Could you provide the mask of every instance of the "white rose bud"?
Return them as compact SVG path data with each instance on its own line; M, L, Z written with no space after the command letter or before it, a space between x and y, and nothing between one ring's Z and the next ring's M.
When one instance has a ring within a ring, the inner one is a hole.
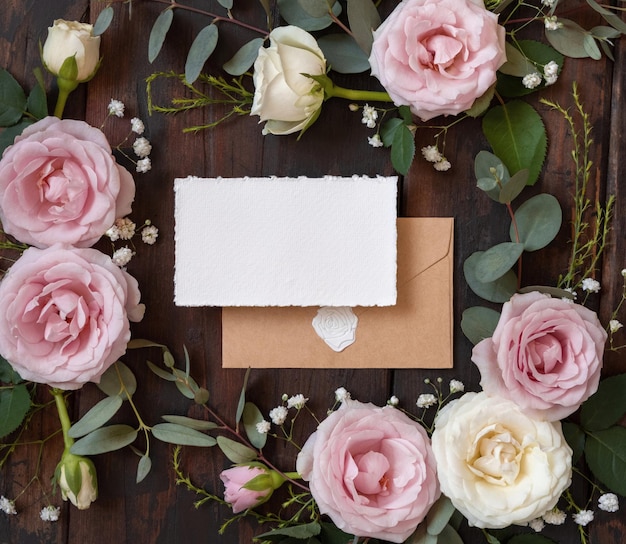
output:
M100 59L100 36L93 36L93 26L89 24L56 19L52 27L48 27L48 36L43 46L42 59L46 69L55 75L70 81L83 82L91 79L97 70ZM75 59L76 73L73 68L73 62L67 59Z
M63 500L68 500L80 510L88 509L91 503L95 501L97 497L97 480L95 467L90 459L84 457L71 454L67 454L63 456L57 468L57 481L60 488Z

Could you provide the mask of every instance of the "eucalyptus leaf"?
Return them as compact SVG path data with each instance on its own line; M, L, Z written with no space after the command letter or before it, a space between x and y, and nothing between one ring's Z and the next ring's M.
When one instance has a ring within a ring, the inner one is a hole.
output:
M223 65L224 70L228 73L234 76L238 76L247 72L254 63L258 55L259 50L262 46L264 41L262 38L254 38L245 44L236 52L234 56Z
M245 373L243 382L242 387L239 398L236 413L236 423L238 424L241 420L245 406L245 402L247 384L251 370L252 369L248 368Z
M226 457L232 462L237 464L250 462L257 458L257 453L252 449L240 443L223 436L217 436L217 444Z
M137 382L135 376L129 367L120 361L118 361L110 366L101 377L100 381L97 385L99 389L109 396L113 396L120 395L124 400L128 399L127 394L131 396L135 393L137 386ZM123 382L124 388L122 387Z
M114 15L114 11L113 7L109 5L104 9L100 13L97 18L93 26L93 35L98 36L102 35L109 27L113 19Z
M127 349L136 349L149 347L153 347L166 348L163 344L158 343L145 339L131 339L127 345Z
M199 388L199 387L195 381L191 376L185 376L179 369L174 369L174 374L180 378L175 381L175 385L182 395L189 399L195 399L195 395Z
M329 3L325 0L298 0L299 4L306 13L313 17L318 18L322 17L328 14L329 8Z
M564 298L571 300L575 300L574 294L570 291L563 289L550 286L536 285L531 285L518 289L519 293L527 293L535 291L542 293L548 294L553 297Z
M626 497L626 428L619 426L615 426L610 428L588 434L585 446L585 459L594 476L610 490Z
M535 65L529 61L525 54L512 44L505 41L506 61L498 70L504 74L518 77L522 77L535 71Z
M555 238L559 231L562 223L562 211L559 202L552 194L543 193L534 196L525 202L516 210L514 215L517 232L513 223L510 229L510 237L514 242L519 234L519 241L523 244L525 251L535 251L546 246Z
M159 367L150 361L146 361L147 365L152 372L161 378L168 381L176 381L177 378L171 373Z
M602 54L596 42L594 37L590 34L586 34L583 40L583 46L587 52L589 57L595 60L599 60L602 58Z
M175 423L171 423L167 422L154 425L151 430L154 437L164 442L180 445L203 447L213 447L217 442L215 438L199 431L186 426Z
M491 337L499 321L500 313L490 308L477 306L465 309L462 314L461 328L465 336L475 345L484 339Z
M256 405L250 402L246 402L244 408L242 416L245 432L252 445L258 449L262 449L265 445L267 440L267 433L259 433L256 427L257 423L263 422L264 418L261 412Z
M360 73L370 69L369 61L367 56L351 36L344 33L336 33L322 36L317 40L318 44L324 55L331 69L339 73Z
M118 395L106 397L98 402L75 423L69 429L69 436L76 438L83 436L102 426L110 420L117 412L123 403L122 398Z
M413 134L404 123L394 132L391 148L391 159L394 169L399 173L403 175L407 174L412 163L415 153L415 142Z
M476 275L476 266L480 259L483 252L478 251L472 254L465 260L463 268L465 278L470 288L474 293L488 301L498 303L503 303L509 300L516 291L517 287L517 278L512 269L500 278L493 282L487 282L479 281Z
M160 52L173 20L173 9L167 8L159 14L151 30L148 45L148 59L151 64L156 59Z
M78 455L94 455L108 452L118 450L134 442L137 436L137 430L128 425L122 424L116 424L97 429L81 438L74 443L71 448L71 453Z
M438 544L438 536L429 534L426 529L426 525L422 523L417 528L415 532L406 540L405 540L404 544Z
M456 530L452 526L448 524L443 528L441 532L438 536L437 544L464 544L462 539Z
M626 413L626 396L623 391L626 391L626 374L622 374L607 378L601 381L597 391L583 403L581 411L580 420L582 427L588 431L597 431L606 429L619 422Z
M534 108L527 103L519 100L514 100L503 105L494 107L483 117L483 131L493 150L494 154L500 158L510 172L515 173L524 168L528 168L529 172L528 184L532 185L537 181L545 158L547 147L547 138L544 124L540 116Z
M5 149L9 146L13 144L16 137L22 133L25 128L32 124L32 121L25 119L17 124L3 129L0 133L0 157Z
M500 187L497 182L498 180L502 186L509 181L510 175L508 170L500 158L488 151L482 150L476 156L474 160L474 173L477 179L477 186L487 194L493 201L500 202Z
M477 261L475 269L476 278L483 283L487 283L495 281L505 275L517 262L524 250L524 245L520 243L510 242L504 242L494 246L483 252Z
M192 418L186 416L174 415L163 415L162 418L166 421L170 423L175 423L179 425L185 426L199 431L208 431L217 428L218 426L216 423L209 421Z
M369 57L373 40L373 31L381 24L381 19L375 4L370 0L347 0L347 13L349 25L354 37L354 39L366 56Z
M278 5L281 17L289 24L299 27L310 32L324 29L333 24L333 20L327 13L320 17L313 17L303 9L298 0L278 0ZM332 8L334 15L337 16L341 13L341 6L340 2L335 2Z
M512 202L523 190L526 187L528 179L528 169L522 169L512 176L506 184L502 188L499 195L499 202L505 204Z
M15 386L0 389L0 439L17 429L30 409L31 405L31 397L25 384L20 384Z
M270 537L276 535L281 535L296 538L294 539L303 540L319 534L321 530L320 524L316 522L311 522L305 524L279 528L274 529L270 531L256 536L255 538L258 539Z
M193 83L199 76L206 61L215 50L218 40L219 35L217 25L212 23L201 30L193 41L188 54L185 66L185 78L187 83Z
M26 111L27 101L24 91L20 85L9 72L0 67L0 127L8 127L14 125L20 121L24 112Z
M141 483L149 473L152 467L152 462L149 456L144 455L140 457L138 464L136 478L136 483Z
M560 24L559 28L552 30L546 30L545 34L548 41L555 49L567 57L576 58L588 58L589 54L585 45L585 37L589 33L575 22L565 18L559 17L558 20Z
M218 0L218 3L223 7L228 10L232 9L233 5L233 0Z
M564 421L562 424L562 430L567 443L571 447L573 452L572 459L572 464L576 464L583 454L586 440L586 435L580 426L572 422Z
M427 532L432 535L439 535L448 523L455 510L454 506L448 497L442 495L431 507L427 515L426 520Z
M588 5L597 12L613 27L621 33L626 33L626 23L614 12L601 6L594 0L587 0Z

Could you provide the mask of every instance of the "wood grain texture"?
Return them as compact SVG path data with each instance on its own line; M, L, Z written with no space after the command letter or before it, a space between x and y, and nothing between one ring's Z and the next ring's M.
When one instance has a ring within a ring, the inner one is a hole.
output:
M149 29L164 4L136 0L130 19L126 8L116 3L114 23L102 38L103 65L96 78L73 94L67 115L101 126L111 97L126 103L127 119L137 115L146 121L146 136L152 143L153 171L136 177L137 195L132 216L138 224L149 218L161 231L156 246L141 246L127 269L138 279L147 311L144 321L133 326L133 337L151 339L168 345L181 365L184 345L189 352L193 377L211 392L211 405L231 423L244 372L237 369L221 370L220 309L211 308L178 308L173 305L173 179L182 176L310 175L393 174L388 151L369 147L359 113L352 113L341 100L327 102L319 119L302 138L263 136L257 118L241 117L213 131L184 135L183 127L211 120L214 111L192 112L179 116L148 115L144 78L157 70L183 72L185 55L193 39L208 20L190 13L177 15L161 55L152 65L146 60ZM453 169L441 174L418 158L401 184L399 214L403 216L455 216L455 366L451 371L405 370L255 370L250 376L248 396L266 413L280 401L281 394L305 393L314 412L323 415L337 387L345 386L356 399L382 404L394 393L410 411L418 395L429 390L424 378L461 379L469 390L477 390L480 375L470 360L471 344L462 335L459 324L463 309L482 302L469 290L462 276L463 261L473 252L505 239L509 227L506 210L484 196L475 186L473 163L476 152L488 148L477 120L467 120L449 131L445 150ZM88 510L81 512L64 504L58 524L40 522L39 510L48 503L62 504L48 482L63 448L58 435L46 443L37 480L18 499L19 516L0 516L0 544L105 543L247 543L259 529L247 519L233 525L220 537L216 531L230 510L210 504L194 508L194 495L176 484L171 465L173 447L151 440L152 473L140 484L134 483L138 458L131 450L95 456L101 496ZM590 190L602 199L614 193L618 200L611 239L597 276L603 283L596 307L605 321L622 292L621 269L626 267L625 216L626 183L623 156L626 121L623 90L626 84L626 47L622 40L615 49L615 61L568 60L559 81L543 95L570 107L572 81L579 81L582 99L594 125L594 185ZM31 72L38 60L38 44L54 18L93 21L105 4L96 0L5 0L0 21L0 62L28 89L35 82ZM564 226L554 244L525 258L523 284L552 284L567 262L572 189L571 140L559 115L531 98L546 122L550 142L549 155L537 185L525 197L545 191L556 195L564 210ZM157 424L162 413L206 417L172 386L148 372L145 361L159 362L159 349L132 351L123 359L141 379L134 400L147 425ZM218 451L184 448L181 467L198 484L221 495L219 472L230 464ZM0 494L15 496L25 487L39 460L37 447L18 448L0 475ZM590 544L618 544L626 538L624 514L599 514L590 528ZM204 69L217 74L219 67L251 34L232 25L220 24L220 49ZM44 409L34 419L23 440L34 440L58 430L55 409ZM76 418L83 414L103 395L91 384L69 398ZM236 2L236 16L263 26L264 14L255 2ZM267 451L284 470L293 470L295 450L274 444ZM125 138L129 127L124 121L108 120L104 129L113 145ZM562 543L576 542L576 532L571 524L546 533ZM624 356L618 353L607 356L606 375L626 370ZM368 76L336 78L337 84L362 88L373 83ZM417 130L416 148L432 144L435 130ZM485 542L480 532L463 527L466 544ZM298 431L301 443L314 428L314 421L304 419ZM171 95L172 87L162 84L154 96L163 104ZM126 406L115 421L135 422ZM51 400L45 388L39 388L42 403ZM383 2L383 10L389 11L395 2ZM189 4L206 7L207 2L195 0ZM573 7L586 4L576 0Z

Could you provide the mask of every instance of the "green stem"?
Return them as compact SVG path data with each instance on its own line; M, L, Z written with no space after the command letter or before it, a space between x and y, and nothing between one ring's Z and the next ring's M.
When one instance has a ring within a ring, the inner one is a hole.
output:
M293 471L294 472L285 472L282 474L291 480L297 480L302 479L301 475L297 472Z
M52 395L54 396L59 418L62 427L65 449L64 453L68 453L71 447L74 443L74 439L69 434L69 430L71 426L71 423L65 400L63 391L54 387L51 391Z
M61 119L66 105L67 99L72 91L76 89L79 83L77 81L65 79L59 76L57 79L57 83L59 91L55 107L54 114L57 118Z
M353 90L334 85L329 89L325 89L326 93L328 97L335 97L344 98L350 100L370 101L377 102L393 102L393 101L387 92L381 91Z

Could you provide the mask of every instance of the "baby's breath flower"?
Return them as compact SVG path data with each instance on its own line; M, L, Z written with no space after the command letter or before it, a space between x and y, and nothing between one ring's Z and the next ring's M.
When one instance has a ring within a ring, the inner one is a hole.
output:
M451 167L451 163L443 157L442 158L442 159L437 162L436 161L433 165L434 169L438 171L446 171L450 169Z
M281 399L284 403L285 402L288 400L289 396L288 394L284 393L283 393L281 397Z
M416 403L419 408L428 408L433 405L437 403L437 399L434 394L427 393L429 394L420 394L418 398Z
M522 79L522 83L525 87L529 89L533 89L540 85L542 80L541 76L538 72L534 72L525 75Z
M338 402L343 402L350 399L351 397L350 393L343 387L339 387L339 388L335 390L335 397Z
M368 144L373 147L376 148L382 147L384 145L378 133L377 132L374 136L366 138L368 139Z
M304 397L301 393L291 397L287 401L287 408L294 408L299 409L303 408L306 403L309 399Z
M571 294L573 298L573 300L576 300L577 298L577 293L570 287L568 287L564 289L564 290Z
M116 219L115 223L115 227L118 232L119 238L123 240L129 240L135 235L136 225L131 219L127 218L120 218Z
M117 241L120 237L120 233L118 228L114 225L108 229L105 233L106 236L113 242Z
M545 526L544 520L541 518L538 518L531 520L528 524L531 529L532 529L536 532L541 532Z
M625 268L621 270L621 273L622 277L626 278L626 268Z
M594 519L594 515L593 511L589 510L582 510L573 515L574 522L581 526L585 526L589 524Z
M598 502L598 507L604 511L613 513L619 510L619 501L617 495L613 493L605 493L599 497Z
M146 157L146 158L141 159L137 162L136 167L136 171L139 173L145 173L151 170L151 162L150 158Z
M355 112L359 110L360 108L360 106L358 104L354 103L350 103L348 106L348 109L349 107L350 111Z
M553 76L558 74L559 65L554 61L551 61L545 65L544 68L544 75L547 76Z
M145 128L144 124L142 120L136 117L135 117L131 119L131 131L139 135L143 134Z
M112 258L113 261L117 266L122 267L126 266L130 261L134 255L134 252L126 246L119 249L114 252Z
M124 116L124 111L125 107L124 103L120 101L112 98L108 106L108 111L109 115L114 115L120 118Z
M465 388L464 383L461 381L455 379L451 379L449 385L450 393L453 394L459 392L464 392Z
M58 521L60 514L60 508L50 505L43 508L40 512L40 516L41 520L45 521L54 522Z
M556 507L542 515L544 521L549 524L554 525L562 525L565 521L567 517L565 513Z
M256 424L256 429L258 433L263 434L267 434L270 430L271 426L270 422L266 420L262 420Z
M153 245L156 241L158 236L158 228L153 225L148 225L142 229L141 233L141 237L143 242L149 245Z
M276 425L281 425L285 422L288 415L288 409L284 406L278 406L269 411L269 416L272 422Z
M614 319L609 321L609 324L610 332L613 333L617 332L619 329L623 327L623 325L617 320Z
M0 511L1 511L8 515L16 515L17 513L14 501L9 499L4 496L0 496Z
M546 31L547 30L556 30L562 27L562 23L558 21L558 20L557 16L547 16L544 21Z
M434 163L438 162L442 160L442 156L438 149L436 145L430 145L422 148L421 151L423 156L428 162L432 162Z
M387 402L388 405L392 406L396 406L399 404L399 400L397 396L393 395L394 396L391 396Z
M365 124L369 128L376 128L376 122L378 118L378 112L375 107L370 106L366 103L364 107L363 106L362 123Z
M596 280L592 278L586 278L582 280L582 289L583 291L587 291L591 293L595 293L599 292L601 287L599 282Z
M152 147L149 141L144 137L138 137L133 143L133 150L136 155L141 158L145 158L151 153Z

